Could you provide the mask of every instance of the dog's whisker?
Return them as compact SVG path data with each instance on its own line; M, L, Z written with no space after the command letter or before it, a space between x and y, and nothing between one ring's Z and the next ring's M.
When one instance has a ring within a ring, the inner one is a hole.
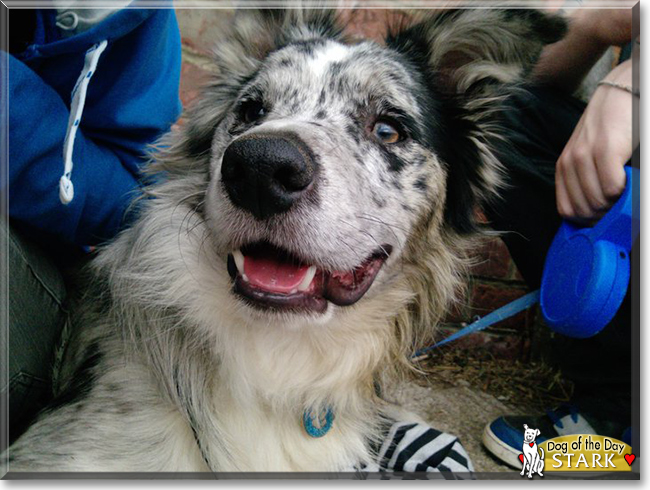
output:
M361 219L365 219L371 221L384 225L391 229L396 229L408 234L409 232L408 230L398 225L391 223L389 223L375 216L362 213L355 216Z
M340 242L344 245L348 247L354 254L358 254L360 252L357 250L344 239L342 238L340 238Z
M402 241L400 237L399 237L393 228L385 223L381 222L381 220L368 220L384 225L393 236L400 245L401 247ZM357 216L358 218L363 219L368 219L361 216Z
M176 202L173 210L171 214L172 217L175 213L177 208L182 205L186 202L199 196L205 196L205 190L201 190L201 191L194 192L184 196ZM204 198L203 203L205 200Z
M202 215L199 216L201 216L199 220L190 227L186 229L186 234L189 235L199 226L200 226L206 223L207 219ZM195 214L199 214L196 210L200 205L204 204L204 201L197 205L193 211Z
M370 233L365 230L363 230L354 225L355 224L350 223L345 220L341 219L339 219L339 221L350 226L361 233L367 236L373 240L384 253L387 256L391 255L389 253L379 241Z

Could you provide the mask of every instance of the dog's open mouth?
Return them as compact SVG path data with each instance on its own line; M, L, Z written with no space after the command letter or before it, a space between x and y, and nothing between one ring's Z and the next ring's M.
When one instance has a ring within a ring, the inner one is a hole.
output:
M228 271L234 282L234 291L254 306L266 309L306 311L323 313L326 309L328 301L339 306L349 306L360 300L369 289L393 247L385 245L373 253L352 271L327 271L306 263L286 251L266 243L256 243L232 252L228 257Z

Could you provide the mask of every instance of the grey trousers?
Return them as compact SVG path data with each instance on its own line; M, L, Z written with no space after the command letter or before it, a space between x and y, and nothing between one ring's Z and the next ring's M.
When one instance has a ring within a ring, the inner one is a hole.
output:
M26 238L12 227L7 227L4 222L0 222L0 238L7 241L9 280L9 322L8 335L2 336L1 352L9 354L5 364L8 369L5 386L0 387L2 397L8 396L9 426L9 443L13 442L27 427L52 397L52 377L55 355L67 317L65 309L66 288L61 271L47 251Z

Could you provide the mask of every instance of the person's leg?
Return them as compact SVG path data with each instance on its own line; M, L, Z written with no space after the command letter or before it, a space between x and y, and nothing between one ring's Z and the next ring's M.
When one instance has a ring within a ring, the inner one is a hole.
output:
M508 187L501 193L501 199L484 210L494 229L505 233L502 237L523 277L532 289L540 286L545 257L561 221L556 209L554 180L555 164L584 110L585 104L564 93L544 88L532 88L529 92L513 98L512 109L504 113L504 124L510 148L502 152L502 161L507 169ZM556 361L576 384L579 393L590 384L596 385L588 389L589 395L605 384L621 386L621 379L629 378L630 370L611 370L611 363L602 361L609 358L620 366L620 361L630 354L630 304L627 298L616 318L601 333L590 339L574 339L556 335L554 350Z
M518 268L530 288L535 289L539 287L546 253L561 222L555 203L555 164L578 121L585 107L584 103L562 92L540 87L533 87L526 91L522 91L513 97L502 115L503 134L506 140L499 149L499 158L505 168L506 186L500 193L500 197L483 209L493 229L503 233L502 238Z
M503 118L504 134L508 142L500 150L500 158L506 170L507 186L501 194L501 198L483 209L492 227L503 233L502 238L506 244L516 265L531 289L540 287L546 253L562 221L556 210L554 178L555 164L581 116L585 105L567 94L538 87L514 97ZM630 362L620 362L630 355L631 340L630 303L626 300L616 318L600 333L591 339L573 339L556 334L553 339L553 358L548 361L562 369L564 377L575 383L574 402L582 413L593 421L594 430L618 438L630 422L631 391ZM530 419L519 422L532 424L534 419ZM523 433L522 426L515 428Z
M9 443L13 442L28 426L40 409L44 407L52 395L52 371L55 352L66 318L66 314L63 305L66 295L66 289L60 270L46 252L10 226L8 241L9 282L8 385L0 388L4 396L8 391L9 407ZM7 233L5 226L0 226L0 233ZM7 345L1 345L2 352L7 352Z
M511 109L504 113L505 134L509 147L501 151L501 160L506 168L507 186L501 193L501 198L484 210L493 228L504 233L502 237L507 246L516 265L531 289L535 289L540 286L546 253L561 223L561 219L556 210L554 178L555 164L584 110L585 104L564 93L544 88L531 88L528 93L523 93L513 99ZM559 363L578 380L598 379L599 383L620 377L605 369L610 364L601 361L613 354L612 348L629 348L629 300L625 301L617 318L599 334L591 339L574 339L558 336L561 340L558 344ZM588 356L575 356L576 352L593 353Z

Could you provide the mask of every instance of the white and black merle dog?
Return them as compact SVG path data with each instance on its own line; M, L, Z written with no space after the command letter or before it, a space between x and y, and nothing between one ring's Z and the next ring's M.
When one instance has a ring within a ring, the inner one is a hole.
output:
M9 450L10 471L340 471L371 463L386 421L400 419L399 410L378 398L375 386L407 361L419 342L432 340L431 329L457 294L463 275L467 245L476 232L475 208L497 191L501 173L491 145L499 134L499 107L515 85L525 78L544 45L561 38L565 22L533 10L474 10L432 11L392 30L384 43L347 41L331 11L292 10L242 11L215 45L216 76L189 113L183 128L164 139L149 170L157 176L135 224L104 249L90 267L91 281L85 292L63 368L59 398Z

